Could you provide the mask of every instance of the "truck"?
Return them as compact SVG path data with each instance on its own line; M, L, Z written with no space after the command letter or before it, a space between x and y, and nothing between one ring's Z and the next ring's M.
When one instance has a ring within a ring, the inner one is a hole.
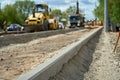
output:
M47 4L36 4L33 9L32 14L25 20L24 29L25 31L30 32L38 31L45 30L49 30L58 29L58 24L57 20L53 18L53 17L50 13L49 14L50 10Z
M75 5L77 5L76 9L76 13L72 15L69 16L68 23L69 28L72 28L77 26L78 27L84 27L84 21L85 23L84 19L85 19L79 12L79 2L77 0L77 4Z
M84 17L82 17L79 15L72 15L69 17L69 21L68 24L69 22L69 27L72 28L77 26L78 27L84 27Z

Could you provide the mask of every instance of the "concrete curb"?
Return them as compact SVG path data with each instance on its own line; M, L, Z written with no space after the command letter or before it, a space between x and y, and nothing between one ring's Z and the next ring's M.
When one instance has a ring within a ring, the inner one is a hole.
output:
M91 39L99 32L103 29L101 28L103 27L99 28L94 31L87 36L81 39L81 40L70 45L63 50L61 51L57 54L48 60L44 62L45 63L39 65L35 68L27 73L20 76L17 80L47 80L51 77L55 75L60 71L64 64L68 62L71 58L77 54L80 48L84 45Z

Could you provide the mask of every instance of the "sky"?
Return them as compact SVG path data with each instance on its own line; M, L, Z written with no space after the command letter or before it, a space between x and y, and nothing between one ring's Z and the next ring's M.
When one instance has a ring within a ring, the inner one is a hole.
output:
M34 1L35 1L36 4L43 3L48 4L50 8L55 9L62 9L60 10L64 11L70 6L76 6L76 2L77 0L31 0ZM98 0L79 0L77 1L79 1L79 8L84 12L82 13L86 15L85 16L86 20L94 19L95 18L93 13L94 7L95 9L95 4L98 5L98 3L99 5ZM0 0L1 5L2 9L6 4L12 4L17 0Z

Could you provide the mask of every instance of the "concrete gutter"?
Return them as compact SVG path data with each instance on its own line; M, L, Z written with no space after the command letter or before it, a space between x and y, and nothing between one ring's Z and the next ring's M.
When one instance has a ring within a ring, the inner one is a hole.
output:
M17 80L47 80L51 77L57 74L62 68L65 63L66 63L76 55L77 55L78 52L82 46L86 44L89 40L93 38L96 34L102 30L102 26L101 28L98 28L89 34L87 34L89 35L85 37L80 40L79 41L72 44L67 47L63 50L59 52L59 53L55 55L51 58L46 61L42 64L39 65L35 68L27 73L20 76Z

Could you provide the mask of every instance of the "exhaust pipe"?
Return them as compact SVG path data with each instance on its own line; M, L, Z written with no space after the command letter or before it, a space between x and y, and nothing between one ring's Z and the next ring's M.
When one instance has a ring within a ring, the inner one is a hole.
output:
M33 17L35 17L35 8L33 6Z

